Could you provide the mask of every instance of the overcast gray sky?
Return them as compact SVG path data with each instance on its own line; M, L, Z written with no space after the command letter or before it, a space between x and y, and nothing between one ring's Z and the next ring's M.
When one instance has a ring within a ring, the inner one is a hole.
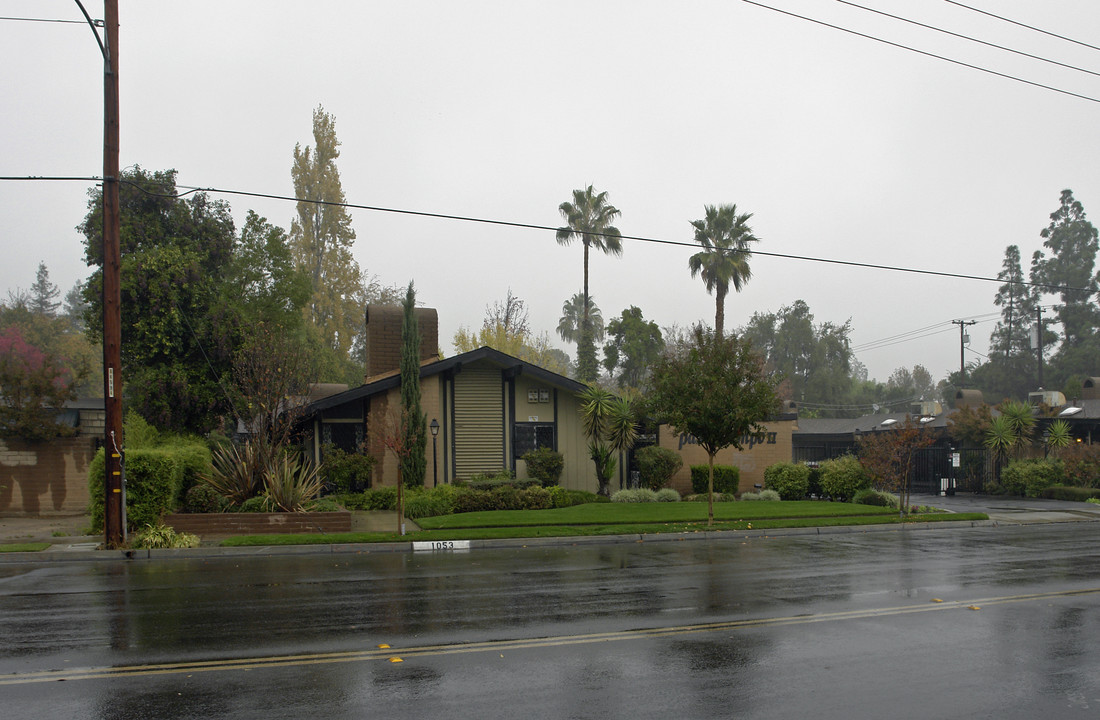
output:
M294 143L312 144L311 113L319 104L335 115L344 192L351 203L558 226L558 205L587 183L608 191L624 234L688 242L705 204L733 203L753 215L758 250L994 277L1008 244L1018 244L1027 265L1064 187L1100 218L1100 149L1095 140L1100 103L1053 92L886 45L740 1L428 2L120 0L121 165L179 170L179 184L292 195L290 172ZM532 326L572 353L554 332L564 300L582 287L581 246L557 246L553 233L355 210L356 257L383 284L417 283L419 301L438 309L443 352L458 326L479 327L486 307L511 290L529 306ZM752 281L726 301L727 328L803 298L819 321L852 322L852 344L872 376L884 381L895 367L923 364L939 379L959 366L959 336L951 319L977 319L971 348L985 354L994 320L996 284L755 256ZM87 25L0 21L0 111L4 132L0 175L100 175L102 171L102 60ZM764 0L768 5L1075 93L1100 99L1100 52L999 21L940 0L865 0L860 4L1087 69L1092 75L982 47L829 0ZM88 274L76 226L85 214L87 183L0 182L0 289L30 286L40 260L63 291ZM659 325L713 322L714 300L686 269L690 248L626 241L622 258L592 257L590 288L606 319L634 304ZM1100 5L1093 0L966 0L965 4L1100 46ZM1 16L81 20L72 0L0 0ZM226 196L239 223L250 208L289 229L293 203ZM935 334L872 350L860 347L926 326ZM85 3L93 17L102 17L102 2Z

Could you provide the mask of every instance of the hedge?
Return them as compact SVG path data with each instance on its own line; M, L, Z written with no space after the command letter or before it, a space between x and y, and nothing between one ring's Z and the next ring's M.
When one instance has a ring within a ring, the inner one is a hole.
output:
M872 479L854 455L846 455L839 458L820 462L821 486L824 494L837 501L847 501L853 498L859 490L869 487Z
M764 472L764 487L776 491L782 500L792 501L803 499L809 492L810 467L805 465L788 462L780 462L767 467Z
M714 467L714 473L713 492L718 493L730 494L738 492L740 481L740 472L738 466L716 465ZM708 465L692 465L690 468L693 493L698 494L707 493L709 469Z
M666 487L674 474L683 466L683 460L678 453L668 448L653 445L644 447L634 453L634 458L639 470L640 480L642 486L656 491Z
M1039 497L1049 499L1084 502L1092 498L1100 499L1100 489L1096 488L1087 488L1072 486L1056 485L1045 488L1041 491Z
M564 466L564 458L562 454L546 447L541 447L521 455L526 465L528 477L539 480L543 487L558 486Z
M1045 489L1055 485L1065 485L1066 475L1064 465L1061 460L1043 459L1028 459L1010 462L1002 471L1000 481L1006 492L1013 495L1023 495L1029 497L1040 497Z
M126 513L128 530L133 530L159 524L160 516L177 508L180 502L186 468L193 462L195 455L189 451L191 446L172 446L158 448L129 450L125 455ZM94 531L101 532L104 528L104 493L105 461L104 452L101 448L89 466L90 511Z

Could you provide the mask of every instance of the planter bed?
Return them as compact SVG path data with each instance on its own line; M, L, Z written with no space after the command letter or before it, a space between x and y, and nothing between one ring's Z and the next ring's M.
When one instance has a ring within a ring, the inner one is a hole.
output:
M267 513L174 513L165 515L163 522L177 531L195 534L200 536L221 535L321 533L346 533L351 531L351 511L331 512Z

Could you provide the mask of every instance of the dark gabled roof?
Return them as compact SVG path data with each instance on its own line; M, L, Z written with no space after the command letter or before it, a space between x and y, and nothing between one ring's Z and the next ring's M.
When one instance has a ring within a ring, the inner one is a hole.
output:
M528 375L571 392L578 393L586 387L584 384L507 354L486 346L448 358L422 364L420 370L421 379L447 372L459 372L463 365L482 360L486 360L505 369L513 370L517 374ZM396 372L352 389L319 400L308 405L305 409L305 414L309 415L387 391L400 386L400 375Z

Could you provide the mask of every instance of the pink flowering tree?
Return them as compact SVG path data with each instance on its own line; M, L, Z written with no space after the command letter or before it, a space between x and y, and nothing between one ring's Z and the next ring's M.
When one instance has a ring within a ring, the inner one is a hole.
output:
M72 434L74 429L57 423L55 411L63 407L65 402L76 398L73 374L62 359L44 351L27 342L18 328L12 326L0 333L0 437L17 438L29 441L39 441Z

